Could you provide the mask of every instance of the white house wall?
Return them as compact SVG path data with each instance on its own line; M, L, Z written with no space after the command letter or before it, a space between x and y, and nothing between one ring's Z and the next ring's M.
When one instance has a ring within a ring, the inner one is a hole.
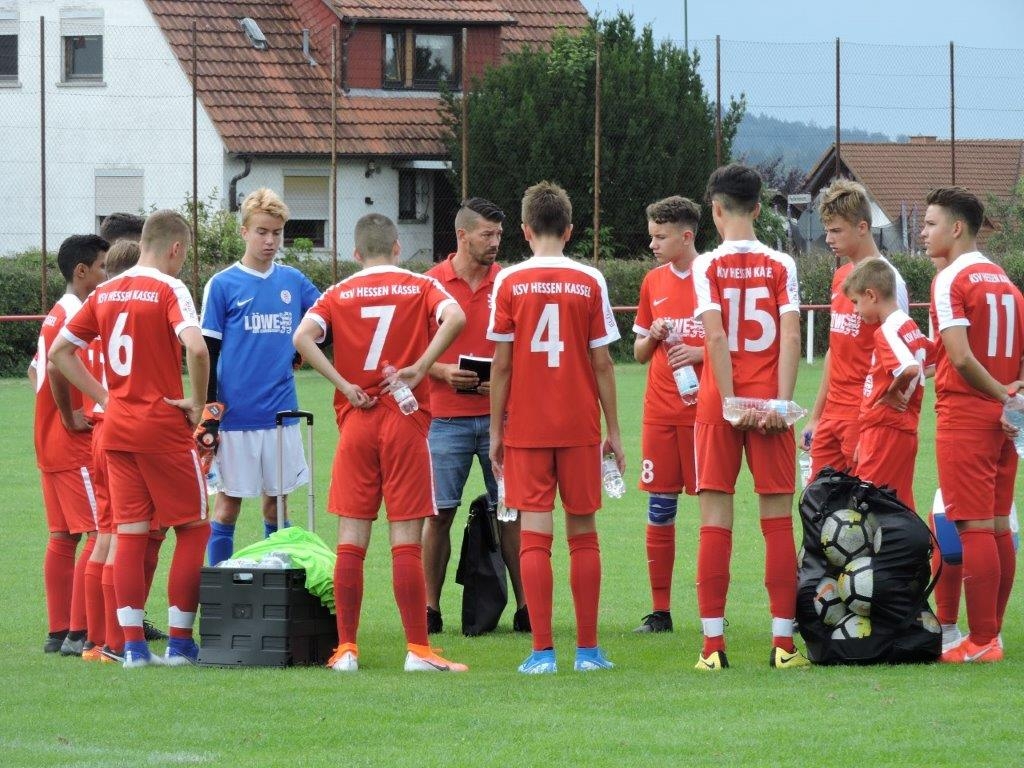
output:
M142 0L79 0L75 2L0 0L0 10L15 8L19 16L18 83L0 85L0 192L5 202L0 224L0 255L41 247L40 185L40 123L39 18L45 17L47 247L55 251L61 240L71 234L96 231L96 175L142 175L143 209L183 206L192 190L192 101L189 81ZM62 84L61 8L86 8L103 10L103 84ZM217 189L218 201L225 195L224 158L221 140L200 103L198 118L198 187L201 200Z
M387 161L375 161L376 170L367 175L367 161L345 159L338 162L338 254L340 260L352 260L354 230L357 219L369 213L379 213L387 216L398 224L403 260L431 261L433 257L433 173L425 173L431 184L426 208L427 214L425 221L408 222L398 220L398 170L391 167ZM299 158L295 159L257 156L253 161L250 174L237 182L237 198L239 202L250 192L265 185L281 194L284 188L284 176L329 176L330 167L328 158ZM243 160L230 156L225 162L223 187L226 191L230 179L244 168ZM328 221L326 236L328 244L332 235Z

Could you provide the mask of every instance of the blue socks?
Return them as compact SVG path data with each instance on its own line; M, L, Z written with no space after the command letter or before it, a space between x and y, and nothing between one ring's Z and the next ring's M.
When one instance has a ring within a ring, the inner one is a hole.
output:
M273 533L277 532L278 528L275 523L269 523L264 520L264 531L265 535L264 538L268 538ZM291 521L286 518L284 526L286 528L291 528Z
M233 552L233 538L235 529L234 525L221 523L214 521L210 523L211 534L207 546L207 559L210 566L215 566L222 561L230 558Z

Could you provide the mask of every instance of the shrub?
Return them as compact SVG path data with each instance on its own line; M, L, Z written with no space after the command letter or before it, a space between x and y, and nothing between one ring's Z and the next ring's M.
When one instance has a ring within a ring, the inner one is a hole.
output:
M0 315L44 315L64 292L65 284L57 266L55 256L50 256L47 261L47 305L42 307L40 292L40 253L36 251L23 253L13 257L0 259ZM40 325L38 321L19 321L0 322L0 377L23 376L36 348Z

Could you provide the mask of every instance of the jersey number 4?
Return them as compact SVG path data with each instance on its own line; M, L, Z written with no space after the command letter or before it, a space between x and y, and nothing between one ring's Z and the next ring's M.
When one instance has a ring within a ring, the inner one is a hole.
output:
M542 311L530 344L530 352L547 354L547 368L557 368L560 364L560 356L566 347L560 336L560 329L558 304L545 304Z

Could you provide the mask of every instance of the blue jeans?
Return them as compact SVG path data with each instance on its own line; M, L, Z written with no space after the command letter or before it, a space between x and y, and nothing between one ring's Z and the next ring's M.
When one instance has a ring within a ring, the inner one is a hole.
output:
M435 502L439 510L454 509L460 505L463 492L475 455L478 459L483 471L484 480L491 505L495 504L497 499L496 483L489 458L489 416L468 416L468 417L434 418L431 423L428 438L433 469Z

